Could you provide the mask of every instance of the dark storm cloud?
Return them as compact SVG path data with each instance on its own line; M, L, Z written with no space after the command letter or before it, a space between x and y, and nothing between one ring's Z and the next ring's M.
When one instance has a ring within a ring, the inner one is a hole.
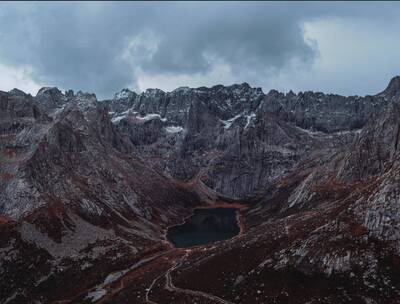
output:
M118 5L90 4L85 5L77 4L45 4L41 3L35 5L27 4L23 5L17 4L11 7L2 5L2 13L0 21L1 32L0 41L0 48L1 58L10 64L20 65L24 64L33 66L33 75L36 81L70 88L81 88L106 94L115 89L126 84L132 76L132 71L120 62L117 58L123 46L123 38L138 31L139 17L145 15L146 9L140 8L118 9ZM133 13L128 15L128 9Z
M373 6L369 5L354 8L354 5L319 5L296 3L235 2L183 3L158 2L143 3L139 2L95 3L4 3L0 5L0 63L17 66L22 65L33 66L32 76L35 82L69 88L93 91L104 97L124 87L135 84L135 69L140 68L146 73L161 74L179 74L206 73L211 67L215 59L229 65L234 73L239 74L248 71L259 73L278 71L293 59L305 64L312 62L316 50L304 42L301 24L304 19L327 14L346 14L355 10L370 12Z
M171 14L173 18L161 20L163 32L167 38L163 39L152 61L145 65L146 68L155 72L195 72L207 70L210 66L205 53L223 60L235 67L245 66L249 68L280 67L290 58L296 56L303 60L309 60L313 54L313 50L304 43L299 22L299 16L290 8L283 10L288 5L269 3L236 3L232 4L222 3L212 4L185 5L180 7Z

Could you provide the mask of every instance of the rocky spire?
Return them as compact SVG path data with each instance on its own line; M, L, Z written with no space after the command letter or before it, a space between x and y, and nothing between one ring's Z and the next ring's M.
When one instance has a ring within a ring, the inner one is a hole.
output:
M118 100L121 99L133 98L136 97L136 93L132 91L127 88L125 88L120 91L120 92L114 94L114 99Z
M20 90L16 88L12 89L10 92L9 90L10 95L16 96L20 96L25 97L27 94L21 90Z
M48 95L53 96L58 96L62 95L61 91L56 87L43 87L37 92L36 96Z
M386 89L378 95L384 95L385 97L392 98L398 96L400 96L400 76L394 76L390 81Z

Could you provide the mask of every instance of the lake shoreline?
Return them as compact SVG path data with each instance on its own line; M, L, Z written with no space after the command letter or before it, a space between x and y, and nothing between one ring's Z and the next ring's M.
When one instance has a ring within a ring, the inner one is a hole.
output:
M237 238L244 233L244 224L241 211L247 208L245 204L220 202L212 205L200 206L193 208L191 214L183 219L181 223L167 227L164 234L165 241L168 242L171 248L190 248L208 245L220 241ZM193 239L188 235L193 234Z

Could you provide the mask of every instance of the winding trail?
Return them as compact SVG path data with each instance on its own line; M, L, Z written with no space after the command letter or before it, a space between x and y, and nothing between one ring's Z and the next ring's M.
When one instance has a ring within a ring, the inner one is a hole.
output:
M118 286L108 289L107 288L107 293L100 299L96 302L97 304L106 303L107 300L112 296L116 294L127 286L125 284L125 279L127 275L131 272L139 268L148 264L157 259L176 251L176 249L174 248L154 255L147 258L145 258L139 261L130 267L129 267L124 275L119 278L119 282ZM146 295L146 302L147 300L147 293ZM164 275L163 273L160 277ZM155 303L153 302L148 302L151 303Z
M172 271L178 267L182 264L184 259L186 259L188 255L188 251L186 251L185 255L181 258L179 262L175 263L173 266L163 273L155 278L152 282L150 286L146 289L146 293L145 298L147 303L155 304L159 304L158 303L151 300L149 298L150 293L152 289L155 285L157 281L161 278L165 276L167 279L167 275Z
M166 282L164 288L170 292L181 293L192 296L205 298L209 300L217 303L226 304L235 304L211 294L199 291L192 290L180 288L174 285L172 280L171 273L180 267L181 267L184 262L187 258L191 250L187 249L184 256L170 268L164 273L157 277L151 284L147 290L146 295L146 302L152 304L159 304L149 299L150 293L155 284L161 277L165 276Z
M154 279L151 284L146 290L145 298L146 302L146 303L157 304L159 303L153 301L149 299L149 295L153 287L158 280L162 277L166 275L166 272L163 273Z

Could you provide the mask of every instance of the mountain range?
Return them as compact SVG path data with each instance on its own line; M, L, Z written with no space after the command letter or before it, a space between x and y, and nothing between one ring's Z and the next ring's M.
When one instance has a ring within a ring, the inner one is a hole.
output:
M139 94L125 88L108 100L97 100L95 94L60 90L54 87L44 87L34 96L17 89L0 94L0 303L322 303L400 303L400 76L395 76L381 93L369 96L345 96L316 92L282 93L272 89L267 93L246 83L224 86L191 88L182 87L170 92L151 88ZM232 239L190 248L176 248L165 238L168 227L179 224L197 208L239 205L241 233Z

